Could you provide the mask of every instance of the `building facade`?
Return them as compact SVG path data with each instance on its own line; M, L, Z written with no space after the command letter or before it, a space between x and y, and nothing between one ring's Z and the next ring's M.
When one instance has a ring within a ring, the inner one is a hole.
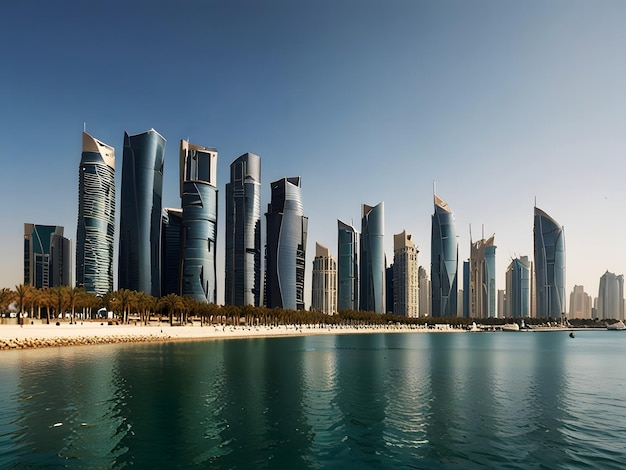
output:
M623 275L619 275L606 271L600 279L599 287L599 291L597 303L597 314L599 319L608 320L624 320L624 279Z
M24 284L30 285L38 289L43 288L67 286L71 285L71 263L72 259L71 250L71 241L63 236L65 229L61 226L53 226L24 223Z
M434 194L434 213L432 217L431 248L431 298L432 302L431 313L432 317L455 317L457 313L458 253L458 244L453 214L447 203Z
M431 290L430 281L426 270L421 265L418 269L419 310L419 315L422 317L426 317L430 315L431 301Z
M584 291L584 287L582 286L575 285L570 295L569 310L569 318L584 319L592 319L593 300L589 294Z
M156 130L152 129L144 133L131 136L124 134L123 164L122 172L119 251L118 270L118 289L133 290L160 297L161 282L160 277L162 194L164 155L166 141Z
M301 194L301 177L287 177L271 183L271 200L266 214L266 255L265 288L264 302L267 308L280 308L298 310L304 310L305 259L308 224L308 218L304 216Z
M356 311L359 307L359 274L358 251L358 233L354 227L338 220L338 295L338 310L351 310Z
M419 251L414 243L412 235L405 231L394 235L393 287L393 314L411 317L419 317L419 296L418 255Z
M496 247L494 244L495 235L487 239L482 239L476 242L470 242L470 250L469 269L470 273L469 286L469 316L472 318L497 318L497 294L495 272L495 255Z
M313 262L312 279L312 302L311 306L312 310L320 311L329 315L333 315L337 313L337 263L335 259L332 255L330 249L316 242L316 255Z
M76 247L76 286L83 288L88 293L100 296L113 291L113 268L116 200L114 148L83 132L82 137L82 152L79 171L78 212Z
M527 256L522 256L512 260L507 269L505 277L506 297L504 316L506 318L513 318L530 317L531 313L531 263Z
M377 313L386 313L386 266L384 250L384 203L382 202L375 206L362 205L362 226L360 240L360 295L359 310L364 311L369 311Z
M195 145L181 139L180 146L180 192L182 203L182 220L181 295L192 298L200 302L217 303L216 269L216 252L218 213L217 164L218 153L216 149Z
M171 294L181 295L181 261L182 247L181 243L182 233L182 224L183 218L182 209L170 208L165 208L162 212L161 245L161 296L165 296Z
M545 212L535 206L534 211L534 255L536 290L536 314L538 318L558 318L566 313L565 296L565 247L563 227Z
M230 164L230 182L226 184L226 225L225 234L226 242L225 265L225 305L250 305L257 306L261 305L261 168L260 157L250 153L245 153Z

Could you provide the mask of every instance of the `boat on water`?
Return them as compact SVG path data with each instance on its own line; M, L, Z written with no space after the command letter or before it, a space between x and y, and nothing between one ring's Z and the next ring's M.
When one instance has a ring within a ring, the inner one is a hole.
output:
M610 325L607 325L607 330L615 331L619 331L626 330L626 326L622 320Z
M477 326L475 322L473 322L471 326L468 326L468 331L473 332L478 332L482 330Z
M520 328L518 324L516 323L507 323L502 326L502 331L510 331L508 332L520 331Z

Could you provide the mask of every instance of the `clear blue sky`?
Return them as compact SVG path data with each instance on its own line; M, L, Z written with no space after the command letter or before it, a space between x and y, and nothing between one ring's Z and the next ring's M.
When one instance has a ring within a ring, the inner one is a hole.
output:
M565 226L567 257L567 294L577 283L596 296L599 278L607 269L619 274L626 272L626 250L624 246L626 194L626 1L422 1L412 0L220 1L160 2L144 1L39 1L2 2L0 8L0 194L2 205L0 232L0 286L12 287L23 280L23 222L63 225L69 238L76 239L77 189L83 122L90 134L116 148L118 196L121 179L123 131L135 134L154 128L167 139L163 205L181 207L177 191L179 138L219 149L220 216L224 214L224 190L230 162L247 150L262 157L263 211L269 201L269 182L285 176L302 176L304 210L309 219L307 285L316 241L336 250L336 218L360 224L360 205L385 202L386 253L391 263L393 234L405 229L414 234L420 249L420 263L430 271L430 228L433 181L456 215L461 261L469 256L469 225L478 240L484 223L486 237L496 232L498 288L504 288L504 273L512 255L532 255L533 202ZM223 218L219 226L220 271L223 267ZM218 298L223 300L223 281L219 275Z

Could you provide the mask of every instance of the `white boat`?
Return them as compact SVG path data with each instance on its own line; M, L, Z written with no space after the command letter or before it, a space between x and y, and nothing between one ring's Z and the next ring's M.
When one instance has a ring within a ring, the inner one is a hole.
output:
M611 325L607 325L607 330L618 331L626 330L626 326L621 320Z
M520 328L518 324L516 323L507 323L502 326L502 331L520 331Z

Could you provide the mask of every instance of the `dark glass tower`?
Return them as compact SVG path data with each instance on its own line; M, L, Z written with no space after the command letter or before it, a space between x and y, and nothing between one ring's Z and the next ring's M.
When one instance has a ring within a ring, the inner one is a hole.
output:
M115 165L114 148L83 132L82 154L79 170L78 216L76 246L76 286L84 288L86 292L100 296L113 291L113 268L115 221Z
M338 220L338 291L337 310L358 310L359 290L358 238L358 234L354 227Z
M24 283L38 288L69 286L71 281L71 241L63 236L64 230L63 226L53 226L24 223Z
M131 136L124 134L123 164L122 172L120 230L118 273L118 288L145 292L156 297L160 297L160 237L162 202L162 188L165 145L166 141L156 130L152 129L144 133Z
M360 248L360 297L359 310L364 311L370 311L378 313L385 313L387 305L386 300L386 266L384 250L384 203L382 202L375 206L362 205L362 224Z
M226 228L225 232L226 244L225 269L225 305L248 305L259 306L261 290L261 170L260 157L250 153L245 153L230 164L230 182L226 184Z
M536 314L538 318L558 318L565 313L565 253L564 230L554 219L535 206L534 211L534 256L536 276Z
M304 293L305 255L307 235L308 218L304 216L301 195L300 177L288 177L271 183L271 199L266 216L266 261L265 284L265 305L270 308L280 308L298 310L304 310Z
M182 224L182 209L165 208L162 213L161 246L161 296L165 296L169 294L175 294L180 295L181 248Z
M217 222L217 150L192 144L181 139L180 154L180 166L182 209L182 266L181 295L191 297L200 302L216 303L216 256Z
M436 317L457 317L457 297L458 245L453 214L446 202L434 195L434 213L432 217L431 248L431 295L432 305L431 316Z

